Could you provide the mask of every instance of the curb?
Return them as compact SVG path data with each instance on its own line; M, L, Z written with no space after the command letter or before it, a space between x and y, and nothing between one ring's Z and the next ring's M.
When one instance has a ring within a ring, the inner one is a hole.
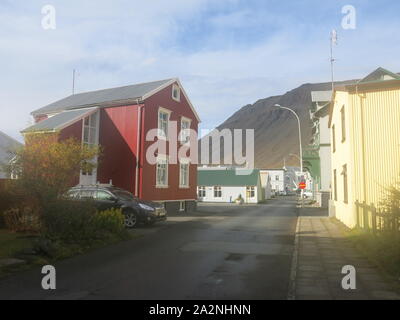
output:
M299 240L300 220L301 218L298 213L295 235L295 237L293 255L292 259L290 275L289 283L289 287L288 291L287 300L296 300L296 284L297 270L298 262L299 244ZM299 212L299 207L298 210Z

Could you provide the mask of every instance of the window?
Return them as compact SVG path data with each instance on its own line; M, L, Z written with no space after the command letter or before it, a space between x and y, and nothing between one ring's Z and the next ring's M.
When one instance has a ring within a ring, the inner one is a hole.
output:
M222 191L221 187L215 186L214 189L214 198L222 198Z
M342 137L342 141L343 143L346 139L346 133L345 116L345 107L343 106L341 110L341 127Z
M179 211L185 211L185 201L180 201L179 207Z
M78 197L81 199L86 200L84 199L89 200L93 199L94 195L94 192L90 190L81 190Z
M246 187L246 191L248 199L249 198L254 198L255 196L255 187Z
M207 187L202 186L198 187L198 197L201 198L205 198L206 196L206 188Z
M180 187L188 187L189 185L189 163L180 163Z
M164 187L168 186L168 161L165 157L165 159L157 159L156 172L156 186L159 187Z
M335 125L333 125L332 128L332 138L333 152L337 151L336 150L336 144L335 129Z
M191 120L184 118L182 118L181 121L181 125L180 140L182 143L186 143L190 141L190 130Z
M96 198L97 200L110 201L115 199L115 197L113 197L110 193L103 191L98 190L96 194Z
M276 175L275 178L276 181L279 181L279 175Z
M334 200L337 201L337 172L335 168L334 173Z
M180 102L180 87L176 84L175 83L172 87L172 98L177 101Z
M83 119L84 126L83 124L83 144L88 146L92 146L96 144L97 140L97 113L95 113ZM82 175L87 176L91 176L93 175L93 171L92 169L88 169L85 163L84 166L85 167L82 171Z
M158 118L158 137L160 137L167 138L168 134L168 124L170 113L166 111L160 110L159 109Z
M343 177L343 185L344 199L344 203L348 204L348 182L347 169L347 165L345 165L344 164L342 173Z
M96 143L97 123L97 113L95 113L85 118L84 121L83 143L90 146L95 144Z

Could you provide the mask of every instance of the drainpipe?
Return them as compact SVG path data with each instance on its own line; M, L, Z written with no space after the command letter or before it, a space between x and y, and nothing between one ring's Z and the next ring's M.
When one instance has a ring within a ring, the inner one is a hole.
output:
M143 105L139 105L139 100L137 100L138 108L137 115L138 113L137 132L137 142L136 159L136 163L135 182L135 196L139 198L139 175L140 161L140 157L141 131L141 125L142 109Z

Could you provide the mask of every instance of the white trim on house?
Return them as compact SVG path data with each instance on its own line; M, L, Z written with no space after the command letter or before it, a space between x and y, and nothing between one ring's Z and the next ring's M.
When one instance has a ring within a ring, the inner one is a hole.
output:
M190 188L190 159L186 158L183 158L179 159L179 188L182 189L186 189ZM187 172L186 170L187 175L186 184L181 184L182 180L182 165L188 166L187 167Z
M168 138L168 134L170 118L172 111L166 108L159 106L157 116L157 135L158 139L163 140L167 140ZM162 132L160 126L160 113L166 114L167 115L166 132L164 130L164 135L160 134Z
M168 174L169 168L169 166L168 155L158 155L157 157L157 161L155 166L156 174L156 180L155 182L156 188L161 189L169 188L168 180L169 176ZM159 184L158 181L158 163L159 161L163 161L166 166L166 170L165 177L166 175L165 181L166 179L165 184Z
M162 85L156 89L142 96L142 100L144 100L148 98L162 90L174 83L177 82L180 88L181 94L183 94L189 105L191 109L199 123L201 122L201 121L193 105L187 95L179 79L178 78L174 78Z
M179 85L179 84L174 83L172 86L172 91L171 93L172 99L178 102L180 102L181 101L180 96L181 89ZM177 97L174 96L175 91L177 88Z
M179 140L182 144L186 144L190 142L190 131L191 127L192 119L182 116L181 115L180 124ZM185 122L189 123L189 124L188 128L184 129L182 129L182 124ZM187 132L182 131L184 130L187 130Z

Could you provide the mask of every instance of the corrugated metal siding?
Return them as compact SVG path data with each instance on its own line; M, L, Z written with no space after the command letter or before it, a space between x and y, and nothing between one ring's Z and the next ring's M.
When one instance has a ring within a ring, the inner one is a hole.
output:
M367 92L360 98L354 94L352 98L354 104L354 108L358 114L353 118L355 139L354 143L357 150L362 151L362 143L364 143L365 183L365 196L363 187L364 183L362 173L358 169L357 182L360 186L356 195L356 200L365 201L369 204L373 203L378 206L384 198L386 188L399 181L400 176L400 90L384 90L373 92ZM357 159L356 163L362 167L363 159L363 154L358 152L354 155ZM363 126L364 134L364 142L360 131L358 130Z
M337 137L337 151L332 156L332 170L336 169L338 174L338 201L335 201L336 212L339 219L351 227L356 224L356 209L354 205L356 201L361 203L365 201L367 205L373 205L380 209L385 198L385 191L391 186L400 181L400 89L392 89L352 93L337 93L334 111L332 115L332 124L335 124L336 132L340 132L341 125L340 112L341 107L345 103L346 113L346 123L349 127L349 137L345 144L341 144L341 137ZM349 205L344 204L341 194L343 192L341 168L344 162L348 162L349 194ZM363 218L359 215L359 220L361 227L363 224ZM350 148L343 148L348 143ZM346 105L346 95L348 95L348 100Z

